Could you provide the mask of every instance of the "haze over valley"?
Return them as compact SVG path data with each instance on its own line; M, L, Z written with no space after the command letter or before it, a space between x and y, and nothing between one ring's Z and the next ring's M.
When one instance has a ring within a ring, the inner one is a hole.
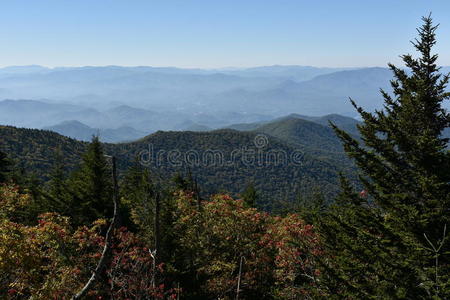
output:
M356 118L356 113L349 100L349 96L368 111L380 109L382 105L379 95L379 88L390 91L389 82L393 73L386 68L320 68L300 66L273 66L249 68L205 69L190 69L151 67L124 67L116 66L94 67L68 67L50 68L35 65L0 68L0 113L0 124L51 130L81 140L88 140L97 133L103 141L112 142L131 141L159 130L204 131L222 128L242 123L264 122L294 113L306 116L320 116L335 114ZM450 71L450 67L443 67L442 72Z

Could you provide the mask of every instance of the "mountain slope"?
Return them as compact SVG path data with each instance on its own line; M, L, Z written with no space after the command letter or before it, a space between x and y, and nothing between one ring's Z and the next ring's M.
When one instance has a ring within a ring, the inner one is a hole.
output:
M284 78L288 80L300 81L304 81L309 80L317 76L345 70L348 68L320 68L308 66L284 65L274 65L272 66L267 66L255 67L243 69L227 71L221 71L230 74L234 74L239 76L248 77L275 77Z
M321 115L335 113L347 115L357 115L349 100L349 96L355 99L357 103L368 110L372 110L381 107L382 99L378 89L383 88L390 92L389 81L392 77L391 73L388 69L382 68L365 68L356 70L342 71L318 76L310 80L301 82L289 81L285 81L276 87L258 91L240 90L231 90L216 96L215 100L211 99L217 109L223 109L230 105L237 107L242 110L256 109L261 113L266 113L271 112L274 114L281 115L296 112L301 112L308 115Z
M278 138L288 143L296 145L302 145L314 149L325 149L328 151L339 152L343 151L340 141L331 128L313 122L298 118L286 118L281 120L268 123L259 127L254 131L265 133Z
M350 173L354 173L356 169L354 163L349 159L345 153L340 140L329 125L324 125L293 116L289 116L261 125L252 131L262 133L275 137L284 142L297 148L301 148L308 153L317 159L328 162L332 165L337 166L342 170ZM323 118L317 118L317 122L323 122Z
M46 178L50 171L54 163L55 155L55 151L60 148L64 158L64 164L67 169L74 169L81 159L81 155L86 149L87 143L63 136L51 131L34 129L18 128L10 126L4 126L0 125L0 150L7 153L8 157L14 160L16 165L27 172L34 172L42 178Z
M359 136L359 132L357 129L357 125L360 122L355 119L337 114L331 114L323 116L318 117L314 116L307 116L294 113L282 117L276 118L272 120L249 123L245 123L233 124L224 128L237 130L242 131L247 131L256 130L264 125L279 122L286 120L295 119L300 119L313 122L321 125L326 127L330 127L329 121L331 122L340 128L355 136Z
M89 141L93 135L98 135L99 131L80 122L75 120L69 121L64 121L55 125L42 128L45 130L53 131L65 136L73 138L78 140L85 141Z
M232 130L218 130L207 132L157 132L138 141L131 143L116 145L108 145L110 150L126 161L132 161L136 154L141 154L141 158L151 152L152 160L144 159L153 171L171 175L178 170L190 169L206 192L217 192L221 190L226 190L232 193L238 193L244 189L249 180L253 181L265 199L284 198L293 199L297 193L312 193L317 186L323 187L329 198L338 191L338 174L341 169L328 161L320 159L310 152L307 147L290 145L278 139L267 136L261 136L254 132L240 132Z
M120 169L122 173L137 157L154 172L168 178L178 171L184 172L189 168L201 184L204 193L215 193L221 190L227 190L234 194L241 192L249 181L254 181L256 186L261 192L263 201L270 206L272 199L293 199L299 193L312 193L315 188L319 186L325 191L327 197L331 198L338 190L338 174L341 169L327 161L318 158L305 147L295 147L270 136L261 136L253 132L240 132L232 130L219 130L208 132L158 132L134 142L117 144L104 144L107 153L118 157ZM24 169L38 171L42 174L48 174L53 161L53 152L60 145L68 167L73 168L80 159L80 155L87 144L60 135L49 131L24 129L7 126L0 126L0 149L18 161Z
M288 119L301 119L313 122L321 125L327 127L331 127L330 122L337 126L338 128L342 129L351 134L355 136L359 136L359 132L357 126L360 122L353 118L348 117L337 114L330 114L318 117L314 116L308 116L297 114L291 114L284 117L278 118L273 121L276 121Z

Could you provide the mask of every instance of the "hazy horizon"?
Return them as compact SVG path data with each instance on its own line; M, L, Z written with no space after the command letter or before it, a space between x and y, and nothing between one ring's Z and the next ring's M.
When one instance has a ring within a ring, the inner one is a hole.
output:
M94 64L88 65L57 65L53 66L40 64L26 64L18 65L0 65L1 69L7 68L20 67L43 67L48 69L69 68L97 67L131 67L129 68L137 67L164 68L191 69L212 70L231 70L236 69L236 70L256 68L269 67L293 67L316 68L328 68L332 69L353 68L353 69L360 68L384 68L388 65L378 65L356 66L322 66L310 65L288 64L275 64L240 66L231 66L206 67L202 67L196 66L188 67L173 65L135 65L117 64L95 65Z
M11 68L40 67L52 70L62 68L60 69L69 68L100 68L113 67L136 68L171 68L178 69L191 70L222 71L226 71L241 70L257 68L278 67L299 67L306 68L329 69L353 69L388 68L388 62L384 65L353 66L324 66L306 65L284 64L258 65L244 66L240 67L234 66L223 66L207 68L208 67L187 67L172 65L121 65L117 64L103 65L62 65L52 66L37 64L15 65L0 65L0 69ZM450 64L441 64L440 67L450 67Z

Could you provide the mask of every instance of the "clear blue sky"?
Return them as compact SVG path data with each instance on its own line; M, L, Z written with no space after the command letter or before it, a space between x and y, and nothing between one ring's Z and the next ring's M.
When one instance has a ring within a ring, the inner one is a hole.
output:
M38 64L49 66L112 65L144 65L213 68L220 67L241 67L280 64L289 64L323 66L385 66L387 62L399 63L398 55L413 51L408 41L415 37L415 28L421 24L420 17L431 11L436 22L442 23L438 35L439 43L436 49L440 54L441 65L450 65L450 0L444 0L299 0L295 1L271 0L211 0L199 1L179 0L144 1L132 0L2 0L0 4L0 66Z

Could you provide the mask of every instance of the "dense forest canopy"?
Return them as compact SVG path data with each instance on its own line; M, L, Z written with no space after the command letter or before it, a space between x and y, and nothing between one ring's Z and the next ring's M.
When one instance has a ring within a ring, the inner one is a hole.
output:
M315 193L320 185L327 188L322 190L326 198L330 200L337 194L339 182L337 172L345 172L350 175L355 166L345 156L342 146L333 138L330 142L333 146L324 151L322 147L332 133L332 129L318 125L327 135L320 140L305 125L305 135L285 125L290 135L279 135L263 128L254 132L241 132L227 129L208 132L158 132L134 142L117 144L102 144L106 154L117 156L118 166L121 174L137 160L150 169L159 176L169 179L177 173L186 174L190 171L202 187L202 194L206 195L226 190L235 196L244 191L247 181L252 180L261 193L260 204L269 208L274 200L282 198L292 202L300 195L309 196ZM1 150L10 153L10 158L17 162L17 166L39 175L43 181L47 181L55 159L54 151L59 148L65 161L64 167L68 170L76 169L82 154L88 147L87 143L70 139L49 131L0 126L0 132L4 138L0 143ZM264 145L256 145L257 139L263 139ZM293 119L294 123L303 121L299 119Z

